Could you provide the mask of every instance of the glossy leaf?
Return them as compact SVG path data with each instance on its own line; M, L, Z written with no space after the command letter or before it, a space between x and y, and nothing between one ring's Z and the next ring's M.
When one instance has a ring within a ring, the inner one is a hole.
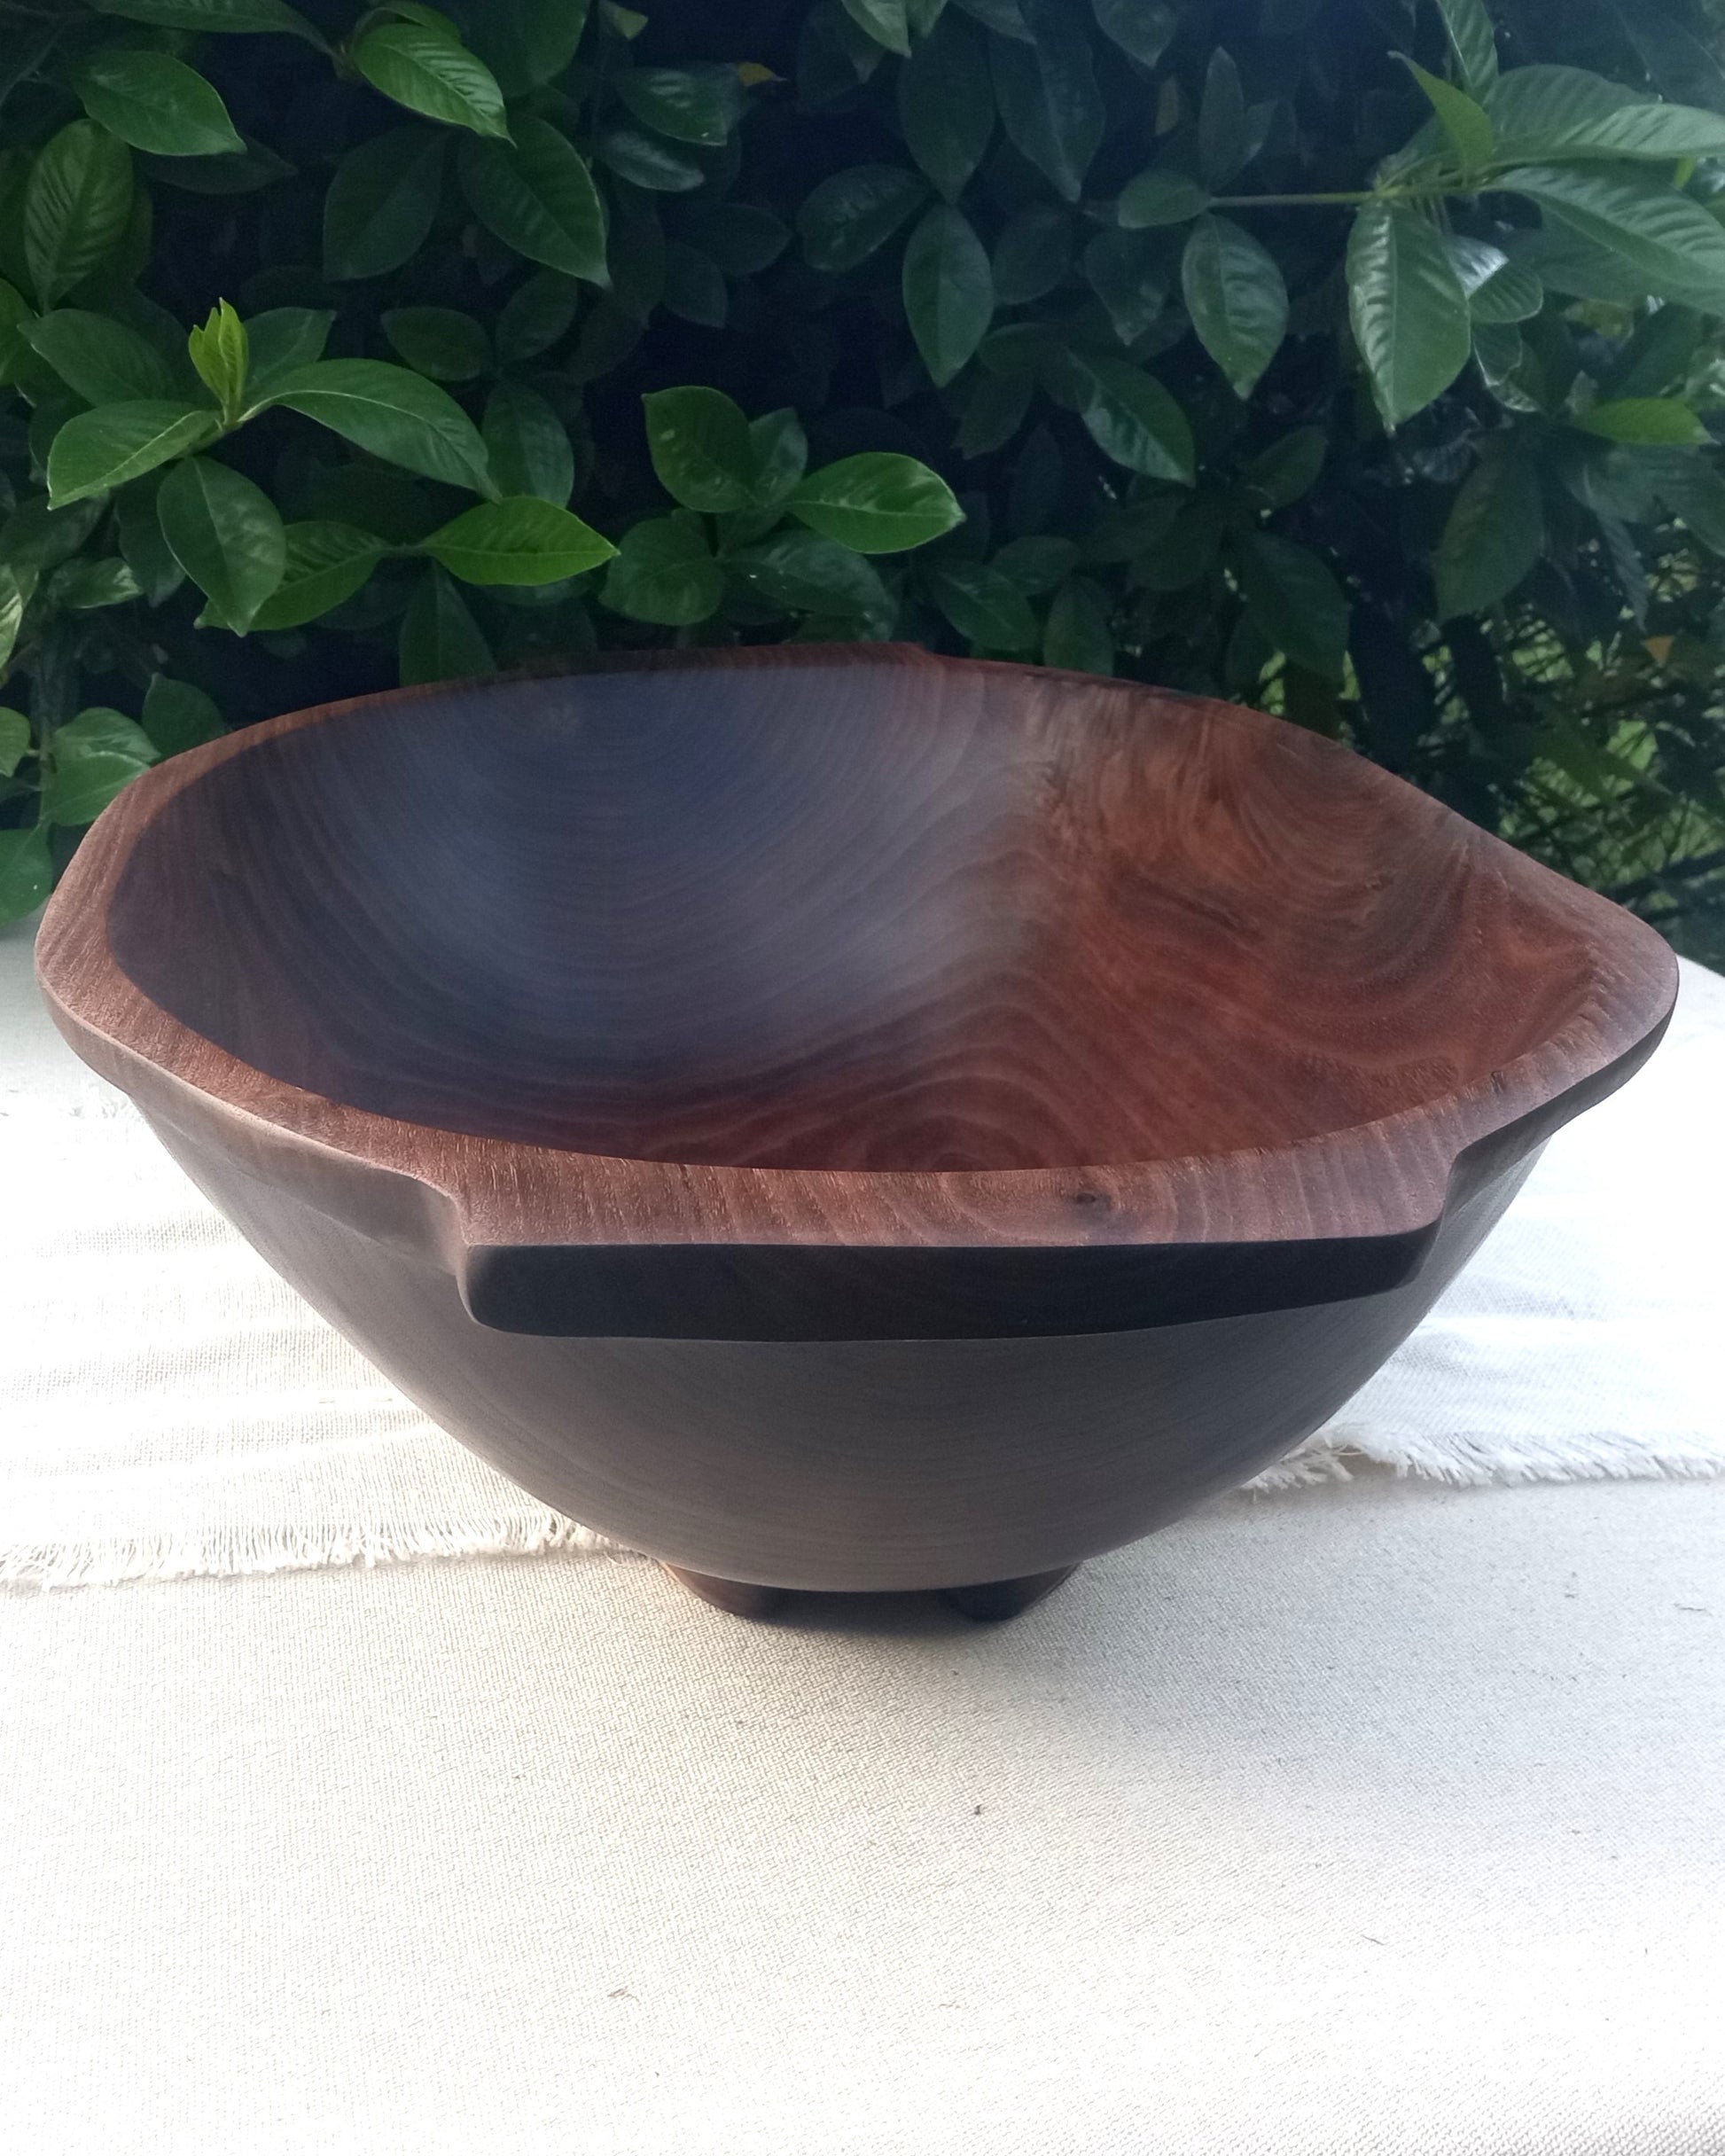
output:
M534 359L558 343L573 326L578 306L578 286L561 272L540 269L527 277L505 302L497 318L494 336L498 360L504 364Z
M1255 532L1241 535L1236 543L1235 559L1243 600L1273 645L1297 665L1330 679L1340 679L1347 647L1350 604L1330 566L1311 550L1273 534Z
M283 33L301 39L322 50L327 49L323 35L301 14L281 0L90 0L98 13L169 28L205 34Z
M1187 223L1208 210L1212 198L1209 191L1190 176L1175 169L1151 167L1126 185L1120 197L1117 210L1119 223L1127 230Z
M707 147L722 146L742 112L745 99L742 84L734 67L712 66L699 68L640 68L617 74L613 85L621 102L641 125L675 140Z
M506 97L518 97L553 82L573 61L589 18L589 0L484 0L484 4L472 10L468 20L468 42L489 67Z
M963 512L948 485L938 474L914 458L893 453L870 452L847 457L808 475L789 497L789 512L803 523L862 554L889 553L921 546L963 522Z
M94 270L116 246L127 227L132 203L132 171L129 150L103 127L82 119L59 130L37 154L30 171L23 207L24 250L35 299L46 308Z
M156 497L157 516L167 543L190 579L207 594L214 617L238 634L248 629L257 611L279 584L286 563L283 519L268 496L250 480L230 466L199 456L177 465L163 481Z
M1078 378L1082 399L1079 414L1096 443L1114 463L1149 477L1190 486L1195 479L1196 450L1190 426L1177 402L1154 377L1122 360L1092 359L1081 363Z
M1484 97L1483 105L1497 136L1497 156L1506 163L1540 163L1604 159L1659 162L1725 155L1725 114L1680 105L1644 101L1626 86L1568 66L1540 65L1516 68L1500 77Z
M107 316L83 309L65 309L53 311L31 323L23 332L27 343L78 395L92 405L168 397L176 387L172 368L161 354L136 331Z
M1025 653L1037 649L1040 642L1039 627L1026 598L1017 584L994 566L972 560L952 559L927 563L923 573L931 597L960 635L974 646L987 652Z
M288 307L270 309L250 318L246 324L249 357L246 388L254 398L265 396L279 378L295 369L321 358L334 316L328 309Z
M468 129L482 137L503 137L509 132L501 89L485 64L446 32L416 21L386 21L365 31L352 47L352 64L371 86L396 104L442 123Z
M566 505L574 483L574 456L567 430L555 409L542 395L524 385L505 381L496 386L486 405L481 429L492 473L504 497L530 495L560 507Z
M1183 293L1198 339L1241 399L1249 396L1280 348L1286 332L1289 315L1288 293L1278 262L1257 239L1231 220L1207 214L1192 227L1181 260Z
M750 446L753 462L750 487L750 512L758 514L779 509L790 499L801 480L807 465L808 445L805 433L795 410L787 408L761 417L749 424Z
M994 290L987 256L970 223L957 208L943 203L928 210L907 243L902 277L902 298L910 331L932 379L940 387L951 380L970 360L988 328L994 311Z
M45 822L74 827L90 823L129 783L158 760L156 750L143 730L131 719L111 707L97 707L84 710L53 732L46 760L43 793L43 812Z
M1074 0L1026 0L1022 12L1034 43L996 37L990 43L990 64L996 104L1004 130L1021 154L1043 173L1058 196L1071 203L1078 199L1104 133L1105 114L1094 69L1091 44Z
M184 61L151 47L101 46L87 55L74 76L74 86L89 115L118 139L140 150L169 158L215 156L243 151L244 145L216 89Z
M847 16L874 42L887 51L904 57L910 51L905 0L841 0Z
M870 560L854 551L814 531L791 527L730 555L730 568L754 595L787 612L884 628L889 626L894 610L892 598Z
M706 175L694 156L641 129L614 126L601 132L594 146L598 161L634 185L648 191L673 194L691 191L702 186Z
M349 599L365 585L384 551L383 543L371 533L337 520L302 520L285 527L285 559L281 579L253 618L254 630L284 630L313 621Z
M1206 184L1219 190L1235 178L1249 159L1249 140L1244 97L1237 65L1223 47L1214 49L1207 65L1198 116L1197 141L1200 170Z
M717 610L723 594L726 573L711 553L699 518L685 510L641 521L626 532L606 572L602 595L607 607L633 619L673 627L689 626L706 620Z
M1167 0L1091 0L1098 28L1117 45L1147 68L1156 66L1179 28L1178 12Z
M269 402L302 413L379 457L424 476L489 495L496 493L479 431L449 394L410 370L369 360L322 361L290 371L272 388Z
M599 285L608 285L604 210L587 165L568 140L547 121L526 114L517 120L514 143L475 141L464 144L458 166L464 191L482 223L516 254L569 276Z
M756 457L747 419L736 402L719 390L696 386L651 393L644 398L648 442L654 470L667 492L684 508L712 513L737 512L752 507Z
M193 328L188 335L188 355L196 371L228 420L238 417L250 369L250 348L247 330L235 309L224 300L215 306L205 324Z
M855 166L833 176L812 190L798 212L797 227L808 263L818 270L838 275L855 267L881 247L926 199L927 188L918 175L904 167L876 164Z
M141 587L123 558L71 560L53 574L45 590L50 605L69 611L90 611L125 603L140 596Z
M1478 98L1499 75L1495 39L1487 0L1436 0L1465 90Z
M448 139L433 129L407 124L386 132L350 150L338 164L325 199L323 237L324 274L343 280L385 275L412 257L425 243L437 213Z
M433 564L410 599L402 616L398 640L398 670L404 685L480 676L495 672L496 662L488 642L456 586Z
M1398 206L1373 202L1358 211L1346 257L1350 312L1354 336L1384 423L1393 428L1422 410L1446 389L1466 363L1471 347L1467 300L1454 262L1438 230L1416 212Z
M114 504L119 548L148 604L158 606L184 582L183 573L161 533L155 508L155 496L163 473L160 471L119 490Z
M987 59L980 40L960 15L948 9L898 72L897 89L898 116L907 148L937 191L948 201L956 201L981 162L995 129L995 111Z
M140 715L141 727L160 756L168 757L221 736L224 730L219 707L213 698L194 684L158 673L152 676L143 699Z
M1284 435L1247 465L1241 475L1244 482L1271 509L1288 508L1309 492L1323 471L1330 446L1327 434L1316 426L1297 428Z
M488 371L491 363L490 344L481 323L459 310L436 306L414 306L386 310L379 316L379 324L396 354L415 371L439 381L469 381Z
M220 424L214 410L176 401L152 399L106 405L68 419L55 435L48 457L47 473L51 499L56 508L112 490L170 460L203 446L215 436Z
M1521 168L1503 177L1503 187L1537 202L1544 214L1596 246L1618 257L1655 293L1695 303L1715 314L1725 313L1725 230L1699 204L1656 182L1605 170L1546 166Z
M542 585L576 576L610 559L617 551L613 543L565 508L529 495L480 504L433 533L422 543L423 550L464 582L483 585Z
M1545 524L1538 476L1528 459L1511 451L1483 459L1462 486L1450 510L1435 557L1437 609L1441 619L1473 614L1498 603L1524 581L1539 561L1545 542Z
M1166 235L1152 231L1128 231L1105 228L1090 239L1083 251L1082 266L1087 280L1107 311L1117 337L1125 344L1134 344L1159 319L1168 298L1174 272L1173 254Z
M1426 96L1448 141L1461 172L1471 173L1489 164L1497 147L1495 129L1487 111L1464 90L1441 77L1434 75L1404 55L1403 59Z
M1582 416L1580 424L1585 431L1608 440L1639 446L1661 447L1708 447L1712 439L1705 426L1690 407L1678 398L1633 397L1599 402Z
M1072 264L1073 215L1062 205L1043 202L1028 205L1009 220L997 238L990 264L996 301L1000 306L1020 306L1040 300L1061 284Z

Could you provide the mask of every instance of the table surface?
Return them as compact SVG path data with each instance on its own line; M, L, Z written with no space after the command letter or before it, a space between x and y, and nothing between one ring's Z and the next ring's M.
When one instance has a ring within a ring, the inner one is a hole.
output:
M641 1559L589 1551L1 1597L0 2102L18 2147L54 2152L564 2152L590 2156L1702 2156L1725 2149L1725 1485L1646 1482L1455 1491L1372 1476L1357 1483L1222 1504L1100 1562L1013 1627L980 1630L913 1599L805 1602L784 1621L757 1627L705 1610Z

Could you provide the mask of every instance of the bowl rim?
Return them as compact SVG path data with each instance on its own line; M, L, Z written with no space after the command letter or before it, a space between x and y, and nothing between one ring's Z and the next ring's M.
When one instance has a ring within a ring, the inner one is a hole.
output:
M1615 903L1561 877L1343 746L1248 707L1129 680L930 653L913 644L802 644L599 654L470 680L402 688L291 712L172 756L129 785L90 828L49 904L36 942L37 975L54 1019L77 1051L154 1119L193 1138L215 1119L238 1164L387 1239L433 1240L448 1253L499 1246L691 1244L966 1247L1297 1243L1429 1233L1475 1166L1532 1145L1627 1078L1658 1043L1677 995L1677 961L1658 932ZM1591 963L1590 989L1551 1036L1458 1090L1385 1116L1276 1146L1062 1168L879 1171L702 1165L613 1156L451 1131L343 1105L252 1066L160 1008L120 965L108 940L108 909L140 837L170 801L231 758L287 735L361 713L512 682L609 672L870 664L1026 675L1246 721L1297 739L1310 756L1348 756L1366 785L1456 822L1518 894L1572 928Z

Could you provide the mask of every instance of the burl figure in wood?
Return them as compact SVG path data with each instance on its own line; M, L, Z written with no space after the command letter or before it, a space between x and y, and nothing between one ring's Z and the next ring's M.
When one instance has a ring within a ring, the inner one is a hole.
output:
M789 1590L939 1589L973 1616L1011 1614L1090 1555L1140 1536L1284 1452L1335 1411L1412 1328L1503 1212L1551 1131L1622 1082L1652 1050L1673 1004L1675 966L1658 935L1346 750L1270 717L1118 682L874 647L791 647L612 660L561 676L409 691L287 717L176 757L130 785L92 830L51 904L38 945L43 984L73 1045L136 1099L176 1160L284 1276L434 1418L548 1504L646 1551L722 1608L761 1613Z

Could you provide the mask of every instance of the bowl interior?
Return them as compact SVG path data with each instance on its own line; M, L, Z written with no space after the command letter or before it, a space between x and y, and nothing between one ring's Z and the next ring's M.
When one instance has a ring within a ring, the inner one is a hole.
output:
M781 664L601 673L427 691L364 707L251 743L182 787L143 831L110 906L109 940L119 964L155 1003L250 1066L340 1103L451 1130L612 1155L695 1163L887 1170L1061 1168L1283 1145L1417 1105L1480 1078L1549 1035L1588 994L1589 957L1575 930L1471 827L1331 745L1229 708L1013 669L776 655Z

